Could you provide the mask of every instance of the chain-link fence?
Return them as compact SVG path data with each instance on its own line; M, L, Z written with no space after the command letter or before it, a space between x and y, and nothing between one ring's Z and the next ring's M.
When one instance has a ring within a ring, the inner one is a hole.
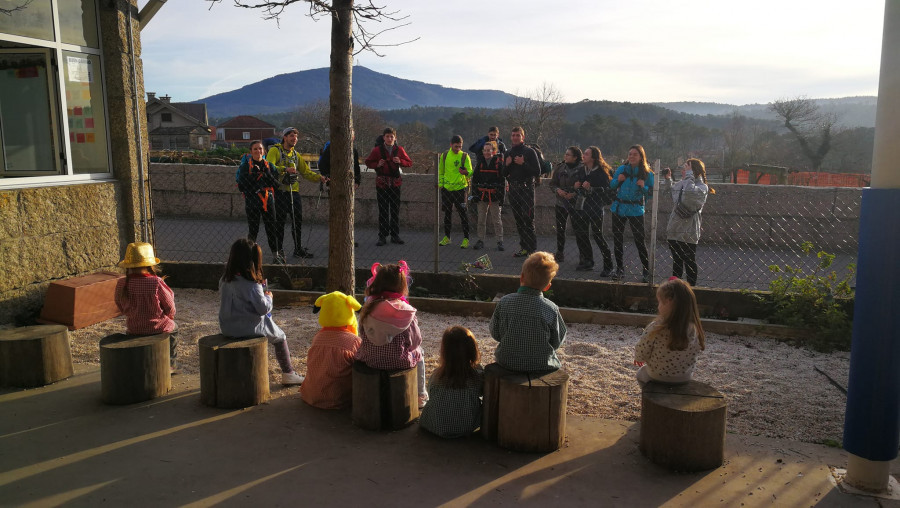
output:
M710 195L702 212L702 232L696 250L698 286L737 289L766 289L774 276L769 265L815 268L820 260L802 252L801 243L810 241L816 249L837 255L832 269L842 272L850 263L856 263L861 189L727 184L713 184L717 193ZM300 179L300 193L276 193L274 209L251 215L248 223L247 203L259 198L240 195L234 182L235 166L152 164L151 173L155 239L161 260L224 263L232 241L255 231L267 263L283 261L276 255L280 247L287 265L327 266L328 252L329 190L326 186ZM413 172L421 164L429 174L405 173L400 181L379 182L374 173L364 168L354 207L356 267L365 268L376 262L393 262L404 258L415 271L455 272L482 269L474 264L490 264L491 273L518 275L523 259L513 255L523 247L509 196L491 201L490 206L481 205L483 218L467 192L449 197L450 230L445 227L445 213L432 160L414 161ZM658 190L654 199L648 201L644 218L645 238L654 284L666 280L672 273L672 258L665 231L674 203L668 192ZM537 249L554 253L558 251L557 218L553 194L546 179L534 189L533 223L535 228ZM592 244L595 267L589 271L578 271L579 258L571 217L567 223L558 278L600 280L603 259L596 243ZM627 225L624 240L624 282L640 282L643 274L636 244ZM611 217L607 207L602 229L604 241L613 249ZM480 220L484 220L484 238L479 235ZM462 247L468 228L468 247ZM499 222L491 214L497 209ZM449 243L440 245L446 235Z

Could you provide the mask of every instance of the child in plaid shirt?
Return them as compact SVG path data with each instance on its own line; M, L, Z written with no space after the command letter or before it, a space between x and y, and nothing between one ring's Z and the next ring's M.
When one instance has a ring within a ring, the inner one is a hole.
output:
M430 399L422 411L419 423L425 429L441 437L448 438L462 437L471 434L481 426L483 379L483 371L479 365L480 353L474 335L466 327L452 326L445 331L442 338L440 354L440 365L431 376L428 387Z
M558 265L551 253L540 251L530 255L523 264L520 279L520 287L516 293L504 296L497 304L490 324L492 337L499 342L495 352L496 361L503 367L509 370L539 374L544 374L558 370L561 365L556 352L565 339L567 329L556 304L544 298L543 291L547 291L558 270Z
M126 277L118 280L114 297L116 305L126 315L126 333L130 335L153 335L165 333L169 334L170 348L170 371L175 374L177 367L177 326L174 320L176 310L173 291L158 274L159 259L155 256L152 244L141 242L128 243L125 258L117 265L126 270Z
M424 354L421 346L422 338L416 316L416 309L407 302L409 269L405 261L401 261L397 264L382 265L376 262L372 268L374 275L369 281L365 292L366 301L359 313L359 329L362 342L356 355L356 360L363 361L368 367L384 370L397 370L417 368L419 401L420 409L428 401L428 395L425 385L425 375Z

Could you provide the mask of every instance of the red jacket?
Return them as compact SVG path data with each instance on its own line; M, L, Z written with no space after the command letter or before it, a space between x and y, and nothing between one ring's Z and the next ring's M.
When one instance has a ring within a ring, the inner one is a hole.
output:
M376 174L376 188L399 187L402 183L400 167L412 167L412 160L401 146L394 144L389 151L385 145L381 145L374 147L365 161L366 166L374 170ZM386 161L384 165L379 168L378 163L382 160ZM399 164L393 161L393 157L398 157L400 160Z

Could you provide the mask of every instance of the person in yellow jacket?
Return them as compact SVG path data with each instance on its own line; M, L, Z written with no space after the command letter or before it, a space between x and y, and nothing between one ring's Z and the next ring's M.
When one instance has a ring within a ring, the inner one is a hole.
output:
M467 190L473 171L471 160L467 153L462 150L463 138L458 135L453 135L450 141L450 150L441 155L438 169L441 198L441 205L444 216L444 229L445 235L438 245L444 246L449 244L452 225L452 212L454 205L457 209L461 222L464 238L459 246L464 249L469 247L469 220L466 212Z
M283 245L284 227L287 217L291 216L292 235L294 243L293 256L301 258L312 258L313 254L306 249L302 247L301 237L302 223L302 203L299 191L299 175L311 182L318 182L327 183L328 179L312 171L306 162L295 149L299 136L299 130L293 127L288 127L283 131L282 142L272 145L266 156L266 160L276 167L279 185L275 191L276 231L275 243L278 250L275 254L275 263L285 263L285 258Z

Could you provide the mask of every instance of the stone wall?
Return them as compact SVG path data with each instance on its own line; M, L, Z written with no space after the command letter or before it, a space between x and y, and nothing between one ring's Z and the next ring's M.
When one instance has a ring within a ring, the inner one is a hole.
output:
M0 294L0 323L25 323L40 311L46 289L51 281L113 268L120 258L120 234L117 202L121 196L116 182L46 187L0 191Z
M707 245L734 245L765 249L795 249L800 242L810 240L819 248L836 252L856 252L861 190L856 188L832 188L730 184L714 184L717 193L710 196L703 212L702 242ZM214 219L244 219L244 202L234 183L235 167L153 163L150 170L154 215L162 217L190 217ZM435 222L436 181L434 174L408 174L403 177L401 216L402 228L432 229ZM355 220L357 224L377 226L377 207L373 173L364 171L357 195ZM540 235L553 235L555 226L555 198L549 187L548 179L536 191L535 225ZM319 196L319 185L301 180L304 220L319 223L327 221L328 206L323 203L316 207ZM665 242L665 227L674 201L664 193L660 198L658 239ZM511 213L504 213L504 227L510 236L515 236L515 224ZM645 219L648 236L653 205L651 200ZM604 220L605 231L610 234L611 220Z

